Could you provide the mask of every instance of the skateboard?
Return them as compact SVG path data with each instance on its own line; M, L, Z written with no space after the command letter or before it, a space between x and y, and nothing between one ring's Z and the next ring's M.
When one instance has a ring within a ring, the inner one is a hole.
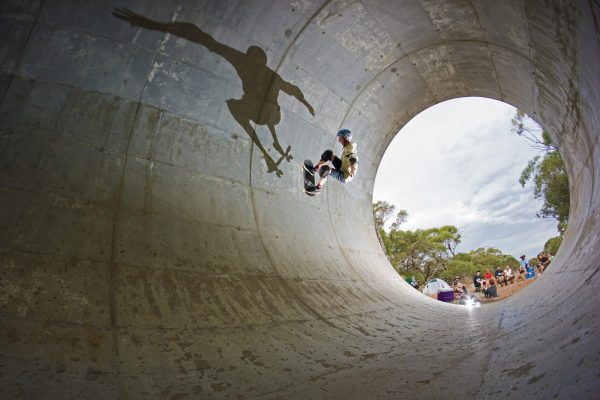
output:
M304 185L304 192L309 196L315 196L318 192L315 191L315 174L313 171L314 166L312 160L305 160L303 165Z

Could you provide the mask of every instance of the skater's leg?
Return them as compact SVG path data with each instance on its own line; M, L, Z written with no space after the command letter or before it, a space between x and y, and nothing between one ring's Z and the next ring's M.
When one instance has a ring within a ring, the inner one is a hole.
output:
M319 180L319 181L316 186L317 191L318 190L322 189L322 188L325 184L327 180L327 177L321 177Z
M342 171L341 170L342 164L342 160L336 156L334 156L332 160L333 168L333 169L330 173L331 177L332 177L342 183L345 183L344 175Z
M319 181L316 186L316 189L319 190L323 187L327 180L328 175L332 172L329 166L325 165L321 166L318 170L320 178Z
M326 150L321 156L320 162L322 162L333 161L335 157L332 150Z
M333 151L331 150L326 150L321 156L320 160L314 167L314 171L316 172L320 170L321 166L327 162L332 161L334 158Z
M339 170L341 169L342 165L342 160L336 156L333 156L331 162L332 160L332 162L334 169Z

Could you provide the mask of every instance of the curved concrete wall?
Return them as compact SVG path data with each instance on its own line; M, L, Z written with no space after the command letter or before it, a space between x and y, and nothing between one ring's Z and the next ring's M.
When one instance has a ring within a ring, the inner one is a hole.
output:
M600 9L597 2L376 0L348 1L128 1L129 12L118 3L10 0L1 6L0 79L0 380L3 398L169 398L434 398L595 398L599 390L599 197ZM549 130L563 152L572 180L572 221L553 268L519 296L472 312L422 297L396 276L377 243L371 211L372 189L379 162L396 132L413 116L437 102L461 96L484 96L504 101L527 111ZM323 193L312 199L302 193L301 161L336 145L332 134L342 126L353 128L359 146L360 173L349 186L330 181Z

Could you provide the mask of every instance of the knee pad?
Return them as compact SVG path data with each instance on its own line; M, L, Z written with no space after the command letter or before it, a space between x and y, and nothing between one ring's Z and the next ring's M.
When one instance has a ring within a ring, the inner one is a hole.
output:
M321 159L321 161L331 161L333 157L333 151L331 150L327 150L322 154Z
M330 167L326 165L323 165L319 170L319 176L323 178L324 177L328 176L331 172Z

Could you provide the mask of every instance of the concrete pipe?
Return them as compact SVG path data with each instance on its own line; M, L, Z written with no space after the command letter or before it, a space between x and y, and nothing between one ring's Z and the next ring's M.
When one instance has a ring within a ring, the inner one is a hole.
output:
M598 398L600 391L599 328L600 180L600 5L596 0L566 1L300 0L140 1L7 0L0 5L0 380L1 398L144 399L353 399ZM553 267L521 294L477 310L436 302L412 290L390 266L377 241L371 207L373 184L381 157L398 130L417 113L441 101L464 96L481 96L503 101L526 111L549 131L568 167L571 185L570 225ZM311 198L302 193L302 162L336 146L334 133L342 127L352 128L360 156L359 174L350 184L329 181L321 194Z

